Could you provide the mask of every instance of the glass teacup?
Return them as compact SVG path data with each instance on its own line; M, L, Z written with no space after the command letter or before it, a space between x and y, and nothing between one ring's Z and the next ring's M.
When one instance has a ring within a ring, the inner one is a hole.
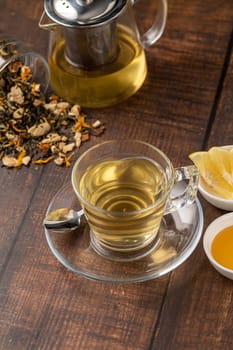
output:
M72 172L72 185L82 207L90 228L91 247L99 254L109 259L127 261L139 259L154 249L159 240L159 229L161 221L164 215L192 203L196 198L198 178L197 168L193 165L174 169L171 162L163 152L150 144L141 141L131 140L112 140L97 145L84 152L75 163ZM188 183L180 193L172 197L172 190L175 184L188 179Z

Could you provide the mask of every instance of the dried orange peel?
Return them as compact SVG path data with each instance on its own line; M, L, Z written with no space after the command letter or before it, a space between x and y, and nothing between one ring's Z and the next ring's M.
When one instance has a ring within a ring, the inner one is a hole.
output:
M0 164L6 167L11 168L19 167L24 165L27 166L32 162L34 164L46 164L53 160L56 165L70 167L74 150L79 148L81 144L89 140L91 136L100 136L104 131L105 127L98 120L93 122L81 111L81 107L77 104L74 105L66 101L55 95L50 98L44 96L40 89L40 84L33 81L32 72L29 66L25 66L22 62L16 60L0 73Z

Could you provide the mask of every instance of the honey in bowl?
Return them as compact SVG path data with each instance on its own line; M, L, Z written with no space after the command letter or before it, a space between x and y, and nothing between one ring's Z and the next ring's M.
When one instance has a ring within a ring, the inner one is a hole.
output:
M233 270L233 226L229 226L220 231L215 237L212 244L211 248L213 257L218 263L226 268Z

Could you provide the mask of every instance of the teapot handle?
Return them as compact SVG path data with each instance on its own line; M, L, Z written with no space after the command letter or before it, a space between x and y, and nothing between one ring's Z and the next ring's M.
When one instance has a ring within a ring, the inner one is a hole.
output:
M167 17L167 0L157 0L158 4L158 7L154 21L151 27L142 35L141 34L140 40L142 45L145 49L149 47L155 43L162 35L165 28L166 21ZM140 0L132 0L133 5Z
M39 21L39 27L45 30L50 30L48 31L55 30L58 26L58 24L57 24L50 20L50 19L45 12L44 10Z

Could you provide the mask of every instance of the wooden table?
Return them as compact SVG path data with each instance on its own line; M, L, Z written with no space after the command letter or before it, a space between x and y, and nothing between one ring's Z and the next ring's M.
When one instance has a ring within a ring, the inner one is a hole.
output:
M130 284L113 284L92 281L71 272L58 262L51 252L47 244L42 223L46 208L57 190L70 180L71 168L60 168L51 163L45 166L14 169L1 168L0 185L0 253L1 272L0 277L0 349L9 350L89 349L108 350L185 349L202 350L233 349L233 282L218 274L210 265L204 253L201 240L192 256L176 270L159 278L142 283ZM149 73L145 84L137 94L118 106L88 112L106 124L106 133L99 138L93 137L80 148L77 155L98 142L114 138L137 138L151 143L162 149L170 158L176 166L190 163L188 156L190 152L206 149L214 145L233 144L233 60L232 45L233 5L231 0L169 0L169 9L166 28L163 36L155 47L148 50L147 55ZM8 0L1 3L0 30L12 35L27 44L30 49L47 55L48 33L38 29L38 23L43 7L43 1ZM214 219L225 212L212 207L199 195L204 214L204 229ZM142 13L149 16L149 5L144 1Z

